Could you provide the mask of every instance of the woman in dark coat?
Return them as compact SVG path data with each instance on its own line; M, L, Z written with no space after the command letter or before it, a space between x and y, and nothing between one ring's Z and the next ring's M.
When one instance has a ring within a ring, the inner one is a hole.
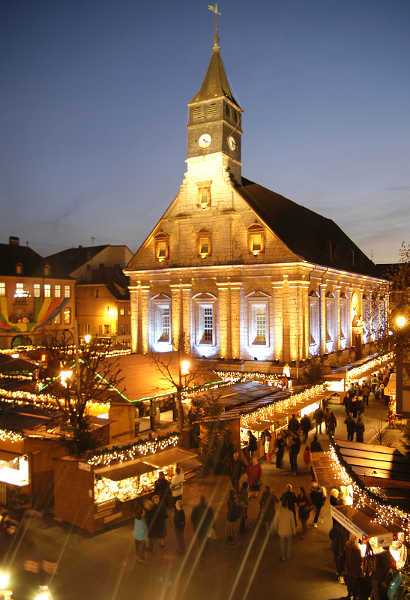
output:
M345 545L345 577L349 599L350 597L354 600L359 600L359 587L362 574L362 559L360 549L358 545L358 541L355 535L351 534Z
M153 551L155 540L159 540L159 544L163 550L165 548L166 526L166 522L167 514L165 501L160 499L159 495L155 494L153 497L153 506L149 515L146 516L149 523L148 528L148 533L150 541L150 549Z

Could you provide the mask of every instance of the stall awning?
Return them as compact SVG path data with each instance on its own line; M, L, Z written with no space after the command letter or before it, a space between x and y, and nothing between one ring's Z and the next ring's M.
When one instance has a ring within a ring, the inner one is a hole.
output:
M150 456L144 457L144 462L153 466L157 468L161 468L170 465L178 463L183 463L196 458L196 454L179 448L171 448L173 449L166 450Z
M117 481L125 479L131 477L135 477L156 470L153 466L144 462L139 461L124 466L119 468L113 468L101 470L96 470L95 473L102 476L112 480Z
M1 450L0 451L0 460L9 462L15 458L19 457L24 456L24 453L16 453L11 451Z
M331 506L331 516L337 521L348 531L355 534L360 538L363 536L369 537L376 537L380 546L389 545L393 538L393 534L396 530L386 528L378 523L373 521L375 515L370 509L358 510L351 506Z

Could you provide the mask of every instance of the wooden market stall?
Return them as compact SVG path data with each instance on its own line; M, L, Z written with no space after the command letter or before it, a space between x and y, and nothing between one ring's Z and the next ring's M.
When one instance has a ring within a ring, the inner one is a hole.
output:
M189 468L196 464L196 455L176 446L179 437L172 433L167 437L152 441L140 441L130 445L103 449L98 454L79 458L67 456L55 460L55 478L54 482L55 508L55 518L72 524L91 533L101 531L113 523L119 523L133 518L135 513L135 500L151 493L160 471L164 472L167 479L171 478L175 471L176 464L181 464L183 468Z

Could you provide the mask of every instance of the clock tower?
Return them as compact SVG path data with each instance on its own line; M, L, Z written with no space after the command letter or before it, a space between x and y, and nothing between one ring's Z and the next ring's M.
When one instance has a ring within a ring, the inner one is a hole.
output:
M202 168L206 170L206 163L213 164L220 159L237 183L241 185L241 137L242 133L241 124L242 109L236 101L231 92L220 53L219 36L215 34L213 50L206 74L198 92L188 104L189 116L187 127L188 131L188 141L187 156L188 170L200 161Z

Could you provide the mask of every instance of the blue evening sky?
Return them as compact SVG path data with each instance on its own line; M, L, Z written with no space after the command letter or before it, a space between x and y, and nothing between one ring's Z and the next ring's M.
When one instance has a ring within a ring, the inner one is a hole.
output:
M125 243L134 251L152 228L178 191L185 169L187 101L198 91L211 54L214 21L206 0L155 1L135 0L3 0L0 7L0 197L1 201L0 242L8 242L8 235L16 235L43 255L81 244ZM221 52L233 93L245 111L243 121L243 175L335 220L375 262L397 261L400 241L410 239L410 0L257 0L253 2L226 0L220 6Z

